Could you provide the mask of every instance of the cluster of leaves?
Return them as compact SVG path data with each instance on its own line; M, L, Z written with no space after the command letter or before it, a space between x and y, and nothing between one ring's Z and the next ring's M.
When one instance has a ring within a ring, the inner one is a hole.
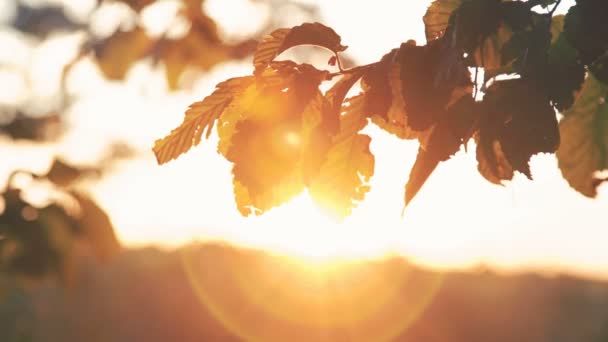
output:
M94 57L102 72L109 80L122 80L130 68L135 62L147 57L152 58L154 64L163 63L165 67L165 74L169 86L172 90L178 87L180 77L189 66L205 71L219 63L229 59L242 58L250 54L255 46L254 42L249 40L233 45L226 44L219 36L217 25L203 10L204 0L183 0L179 16L187 21L191 25L186 33L178 37L171 37L166 35L156 38L149 35L144 27L138 24L127 30L123 30L119 27L111 36L102 39L92 38L83 45L83 53L93 52ZM155 0L121 0L139 15L143 9L155 3Z
M235 43L228 42L221 38L216 22L204 12L204 0L181 0L181 7L174 21L182 20L190 26L185 33L176 36L166 32L159 37L151 36L141 22L140 17L143 10L155 4L158 0L110 0L124 3L132 9L135 13L137 24L125 30L119 26L114 33L107 37L101 38L91 35L88 40L83 43L80 53L75 60L66 67L66 73L81 57L92 55L104 76L111 80L122 80L135 62L148 58L152 59L153 65L164 64L165 77L170 90L179 89L181 76L189 69L204 71L209 70L221 62L240 59L247 57L255 50L256 42L253 38L245 39ZM274 9L280 9L290 1L283 4L273 4ZM307 10L304 5L300 5L302 9ZM273 24L268 22L268 27Z
M600 181L595 172L608 168L608 108L605 102L608 81L605 64L608 50L608 27L601 22L608 17L608 7L603 0L578 0L566 16L552 16L560 0L527 1L485 0L435 0L423 18L426 28L427 44L420 47L410 40L388 53L379 62L333 73L316 69L310 65L274 60L283 51L298 45L317 45L333 51L332 64L346 48L332 29L317 23L276 30L261 41L254 55L254 75L221 82L213 94L188 108L183 123L166 137L156 141L153 150L160 164L170 161L199 143L204 132L208 137L216 121L219 140L218 151L233 163L234 189L237 206L242 214L261 213L288 200L307 187L314 199L340 216L348 215L369 189L368 182L374 171L374 158L369 149L370 137L358 132L370 122L403 139L417 139L421 146L406 186L405 204L411 201L439 163L448 159L474 138L479 173L490 182L498 184L513 178L516 171L532 178L529 162L533 154L557 152L562 172L573 187L585 195L594 196ZM320 82L341 77L324 95L319 90ZM346 100L346 94L360 80L361 93ZM565 118L558 126L556 110L564 112ZM477 81L480 68L485 76L483 81ZM478 91L484 91L483 100L476 100ZM532 10L540 5L545 11Z
M121 247L114 234L113 226L107 214L87 195L74 187L76 183L92 174L96 174L98 170L75 167L56 158L47 173L40 175L18 170L10 177L2 194L3 208L0 214L0 269L5 272L32 277L39 277L47 275L54 275L65 281L70 281L73 262L72 255L77 244L86 244L97 258L104 260L116 254ZM13 184L14 176L28 174L34 182L48 184L55 194L46 205L33 205L23 198L24 191Z

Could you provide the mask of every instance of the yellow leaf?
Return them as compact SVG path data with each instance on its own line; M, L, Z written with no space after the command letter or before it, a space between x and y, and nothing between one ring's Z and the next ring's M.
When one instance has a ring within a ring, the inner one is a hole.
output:
M214 92L203 100L192 104L185 114L184 120L180 126L176 128L166 137L156 141L153 150L159 164L163 164L171 160L188 151L190 148L199 144L201 140L202 135L206 130L206 137L208 137L215 122L219 118L236 95L243 91L245 87L252 83L253 77L241 77L227 80L219 84Z
M374 172L374 158L369 149L370 137L356 133L367 124L366 116L362 111L363 98L359 96L351 99L340 121L341 132L335 137L329 150L325 161L322 165L318 174L312 181L309 187L310 193L314 200L337 216L342 217L349 215L358 202L362 201L369 188L367 184Z

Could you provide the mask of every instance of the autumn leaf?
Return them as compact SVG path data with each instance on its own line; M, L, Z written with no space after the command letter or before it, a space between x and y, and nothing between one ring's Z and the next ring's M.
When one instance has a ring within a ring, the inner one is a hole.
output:
M400 65L401 94L404 102L404 111L407 117L408 126L417 131L425 131L435 124L446 115L446 108L451 100L455 89L461 87L469 88L472 97L472 90L469 71L459 57L452 58L441 41L433 41L424 46L416 46L412 44L402 44L397 56L397 60Z
M468 53L470 61L473 65L490 69L497 69L508 64L509 61L502 57L502 49L512 38L516 32L529 29L533 22L533 16L527 3L516 1L503 2L499 0L436 0L430 6L424 18L427 37L427 41L443 38L453 48L463 53Z
M146 33L144 28L138 26L129 31L122 31L118 30L110 36L100 41L93 44L93 49L97 63L100 69L107 78L113 80L122 80L131 66L147 52L152 43L152 41Z
M309 189L312 198L324 208L328 209L331 213L341 218L350 215L351 211L361 201L369 190L368 183L374 172L374 157L368 148L371 141L369 136L357 133L367 124L367 117L363 110L363 96L360 95L349 100L340 119L340 133L333 138L331 147L327 153L327 158L321 167L317 177L312 180Z
M255 69L255 73L258 74L266 68L279 54L292 47L300 45L314 45L326 48L336 53L343 51L348 47L341 45L341 37L332 29L319 23L306 23L292 28L286 28L278 29L263 38L258 47L255 53L253 62Z
M227 80L219 84L214 92L203 100L192 104L185 114L184 120L180 126L171 131L170 135L156 141L153 150L160 165L174 159L200 143L203 133L206 133L207 138L210 134L215 122L221 115L236 95L243 91L243 89L253 82L253 77L241 77Z
M339 127L339 119L345 97L349 91L354 85L364 74L366 70L362 68L360 69L349 73L343 76L339 81L334 84L331 89L326 92L325 96L328 102L331 117L335 118L337 122L332 122L329 128L331 132L338 133Z
M447 109L446 117L438 123L432 129L422 140L416 159L409 176L405 189L404 202L407 207L428 179L440 162L448 160L470 139L479 115L479 104L475 102L473 98L469 96L463 96L455 103Z
M56 185L60 187L66 187L72 184L84 175L90 172L90 170L83 169L77 168L67 163L60 159L55 159L51 165L50 169L44 177Z
M319 71L308 65L280 62L260 74L250 88L249 107L229 109L227 115L234 111L233 129L230 133L230 143L225 155L227 159L233 163L233 170L236 201L239 210L244 216L253 213L259 214L287 201L302 191L308 181L318 170L323 160L330 142L327 107L327 100L318 89L319 84L325 77L325 72Z
M109 217L105 211L100 207L90 198L84 194L76 192L70 192L70 195L76 199L80 210L79 214L74 218L77 228L75 235L82 240L87 242L91 246L95 256L101 260L105 260L116 255L120 249L120 244L114 232L114 228Z
M423 21L425 25L425 33L427 42L440 38L443 36L449 24L450 18L453 12L462 4L463 0L436 0L431 3L423 17Z
M597 188L603 180L596 176L596 172L608 169L608 102L608 85L599 82L593 75L589 75L586 80L574 104L568 111L564 112L564 117L559 126L563 141L557 153L559 167L564 177L572 187L585 196L592 197L597 196Z
M552 102L559 111L567 110L574 102L575 93L581 88L585 77L585 69L578 52L570 43L563 31L563 19L556 19L559 17L554 17L552 23L552 42L546 54L547 61L546 70L544 70L543 83Z
M189 31L184 35L178 38L172 39L163 38L158 42L154 57L155 62L162 61L165 66L165 74L169 89L174 90L178 88L180 77L188 68L195 68L203 71L207 71L217 64L226 60L231 56L231 47L223 43L220 38L217 27L214 21L200 11L200 0L197 14L192 16L192 22Z
M379 127L387 132L396 136L402 139L416 139L426 134L426 132L414 131L409 125L403 97L401 78L401 65L398 63L393 63L389 72L387 81L390 92L387 99L390 99L386 113L383 115L373 113L367 113L368 117L371 114L371 121ZM366 106L373 98L369 99L373 93L365 93L364 99Z
M528 163L532 155L539 153L553 153L559 145L560 139L556 116L547 96L535 83L521 79L515 79L497 82L488 89L483 102L483 113L480 118L479 131L477 137L477 149L478 167L481 174L491 182L499 184L503 180L512 180L514 170L522 173L531 179L531 175Z
M595 62L600 56L604 55L608 46L608 25L606 25L606 18L608 18L608 8L604 1L590 0L578 0L575 6L571 7L565 18L564 31L567 38L572 45L579 51L582 61L585 65L589 65Z
M369 116L379 116L386 120L389 109L393 100L393 93L390 81L390 73L394 64L398 49L393 49L382 57L380 61L369 67L365 72L361 80L361 86L365 95L362 111Z

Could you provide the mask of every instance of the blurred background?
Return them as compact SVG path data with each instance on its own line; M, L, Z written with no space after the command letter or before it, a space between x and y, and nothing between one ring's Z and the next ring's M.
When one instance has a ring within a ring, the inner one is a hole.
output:
M365 129L373 138L371 148L376 157L376 171L368 198L344 221L336 222L320 213L306 193L260 217L241 218L234 203L229 163L216 153L214 136L169 165L158 166L150 147L181 122L187 105L208 95L220 80L252 73L251 57L258 39L274 29L318 21L334 28L349 48L344 58L347 66L369 64L410 38L424 44L422 16L430 2L275 0L1 0L0 5L0 239L0 341L319 341L608 341L608 227L604 221L608 199L605 184L594 201L577 194L562 178L552 155L535 156L532 161L533 182L519 176L505 187L492 186L477 175L475 154L462 151L448 163L442 163L402 219L401 214L403 188L418 148L415 143L400 141L372 126ZM327 68L328 52L301 46L280 56ZM574 1L564 1L558 11L564 13Z

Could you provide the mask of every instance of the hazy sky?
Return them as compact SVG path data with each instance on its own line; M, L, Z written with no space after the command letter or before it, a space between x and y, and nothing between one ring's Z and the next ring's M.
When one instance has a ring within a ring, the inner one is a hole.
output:
M70 89L83 97L68 115L72 129L61 143L38 151L1 145L11 162L0 169L27 165L45 168L50 151L56 151L76 161L93 161L109 139L124 139L147 151L140 158L120 165L113 175L90 189L110 213L120 238L126 245L157 244L172 246L197 239L221 238L306 255L402 253L423 262L443 266L463 266L483 262L495 265L560 268L564 267L582 272L603 272L608 266L608 224L605 220L608 204L608 190L603 187L597 200L590 200L573 191L562 178L553 156L536 156L532 161L533 183L520 175L504 188L490 184L478 174L474 153L461 153L437 169L401 219L403 188L417 151L416 143L401 141L371 126L365 130L373 137L372 150L376 157L376 172L368 198L346 221L338 225L323 217L305 195L261 217L244 219L236 212L231 187L230 164L215 152L216 137L212 138L176 161L160 167L149 150L155 139L163 136L181 121L184 109L191 103L209 94L215 83L227 78L246 74L251 71L250 63L231 63L219 66L194 85L192 90L166 94L161 70L152 72L146 63L139 64L129 73L126 85L112 84L103 80L90 61L84 61L75 68L69 79ZM318 1L322 11L322 21L337 31L358 63L373 62L408 38L424 43L421 18L429 2L423 1L343 1ZM26 59L32 66L33 80L53 80L57 77L57 65L68 58L78 37L58 37L36 50L13 33L1 31L0 44L11 47L0 51L0 59L18 63ZM208 0L207 8L220 23L225 34L236 35L253 29L264 12L252 5L243 5L244 0ZM0 94L3 99L24 97L17 86L12 95ZM0 69L3 80L16 77ZM52 91L39 85L40 97ZM80 7L85 9L89 1L83 1ZM92 19L103 23L105 17ZM565 1L562 10L573 1Z

